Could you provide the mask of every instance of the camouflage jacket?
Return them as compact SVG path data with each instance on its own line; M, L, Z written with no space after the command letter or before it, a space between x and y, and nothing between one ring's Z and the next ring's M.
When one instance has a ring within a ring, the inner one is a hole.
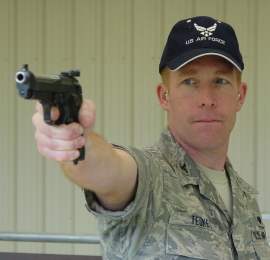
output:
M141 149L126 147L117 147L127 151L134 157L138 166L138 186L135 200L122 212L117 217L109 212L101 214L95 211L92 206L95 201L95 197L90 191L85 191L88 208L97 218L101 241L103 260L159 260L163 259L170 260L198 259L219 260L270 259L270 250L267 242L265 228L254 194L258 192L241 179L233 169L228 159L224 165L231 182L233 201L233 216L229 215L221 198L213 185L209 180L199 169L171 134L167 127L163 132L159 141L150 147Z

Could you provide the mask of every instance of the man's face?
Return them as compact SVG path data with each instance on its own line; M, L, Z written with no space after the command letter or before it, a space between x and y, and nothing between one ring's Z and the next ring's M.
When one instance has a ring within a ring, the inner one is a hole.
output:
M159 99L164 110L168 111L168 125L174 136L183 147L201 150L213 150L223 148L227 149L229 141L229 137L235 123L236 118L236 114L241 108L245 98L247 87L245 83L237 83L236 70L228 61L218 56L203 56L192 61L176 71L169 71L168 83L160 84L157 88ZM167 96L163 98L162 95L164 96L167 91Z

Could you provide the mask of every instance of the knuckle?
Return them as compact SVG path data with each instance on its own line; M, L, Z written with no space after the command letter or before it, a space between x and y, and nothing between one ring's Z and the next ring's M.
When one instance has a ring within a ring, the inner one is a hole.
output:
M70 156L70 152L59 152L59 156L58 154L59 158L58 156L59 161L63 162L66 161L70 161L71 160Z
M71 161L75 159L74 154L75 154L74 151L58 151L51 154L51 159L55 160L53 161L62 162L66 162Z
M32 116L32 123L36 128L38 126L39 114L38 112L36 113Z
M54 126L48 125L44 123L43 128L42 130L44 134L51 138L53 138L61 135L61 131L59 134L59 131L56 126Z
M58 150L60 147L59 143L57 142L58 141L52 138L49 138L49 137L42 133L38 130L36 130L35 134L35 138L38 143L39 144L43 147L46 147L47 149L54 150Z
M85 144L85 138L82 136L78 138L76 142L76 148L80 148L84 146Z
M69 151L77 148L76 147L74 144L74 141L65 140L53 139L50 144L50 148L53 150L58 151Z
M39 143L37 145L39 153L43 156L49 158L48 155L46 147L45 147Z
M52 150L55 151L62 150L62 146L60 141L59 143L57 140L51 139L51 142L48 143L48 147Z
M69 140L73 139L75 136L75 129L72 127L67 127L67 128L65 132L65 137Z
M68 125L66 129L66 137L70 140L71 140L79 136L83 133L83 130L81 126L79 126L81 125L77 123L73 123L69 125Z
M56 126L51 126L49 131L50 131L49 135L52 137L53 137L65 140L70 140L74 139L76 135L76 131L74 125L72 124L67 125L63 124L62 125Z

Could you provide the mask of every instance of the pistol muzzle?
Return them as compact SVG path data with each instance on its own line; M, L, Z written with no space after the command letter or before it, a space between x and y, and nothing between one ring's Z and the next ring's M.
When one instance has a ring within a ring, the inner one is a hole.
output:
M28 73L22 71L18 71L15 76L15 78L16 82L20 84L24 84L28 83L29 79Z

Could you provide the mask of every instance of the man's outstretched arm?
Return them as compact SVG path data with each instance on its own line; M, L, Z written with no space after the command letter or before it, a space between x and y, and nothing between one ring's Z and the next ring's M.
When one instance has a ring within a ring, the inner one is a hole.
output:
M89 100L84 100L79 113L79 123L72 123L67 125L51 126L45 123L43 119L43 110L41 105L38 101L36 106L37 112L33 117L32 121L36 128L36 137L38 149L41 155L60 163L62 169L67 178L82 188L93 191L96 195L101 205L106 209L113 211L123 210L134 197L137 186L137 166L133 157L123 150L112 148L108 142L102 137L93 131L95 120L95 105ZM72 161L79 156L78 148L85 146L85 160L81 161L75 166ZM53 107L51 117L56 120L59 115L59 111Z

